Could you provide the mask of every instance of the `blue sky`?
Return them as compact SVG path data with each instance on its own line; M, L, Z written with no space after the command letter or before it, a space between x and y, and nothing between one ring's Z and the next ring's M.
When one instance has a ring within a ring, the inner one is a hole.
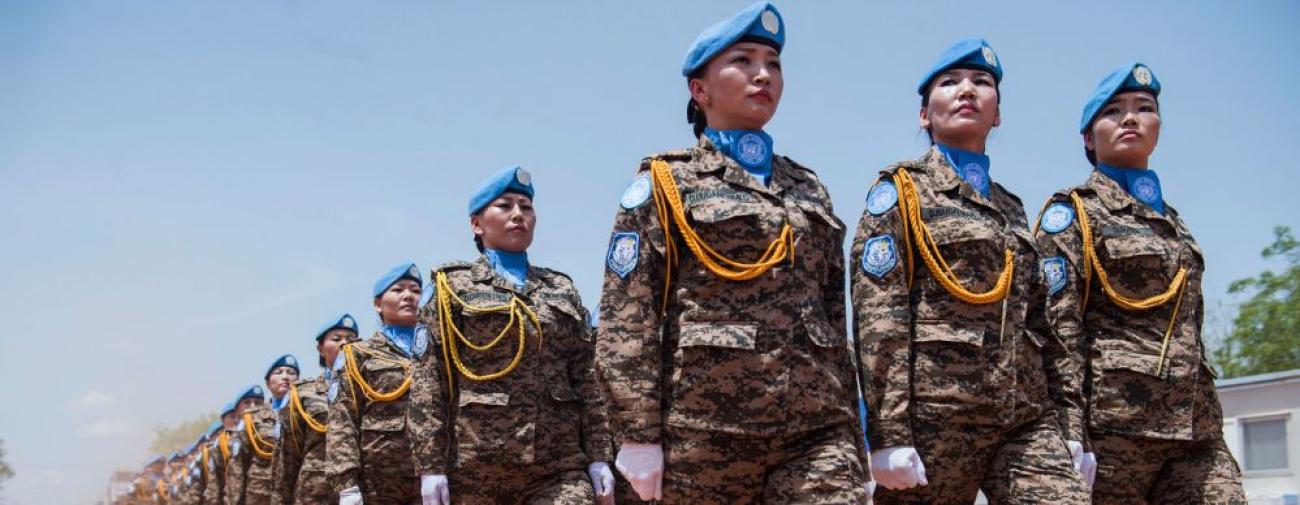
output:
M0 433L18 475L2 492L15 504L87 503L101 492L112 468L138 468L155 424L170 424L217 408L286 351L314 364L312 331L342 311L352 312L369 332L376 325L368 295L373 280L397 262L415 260L422 268L475 255L464 211L468 194L489 173L517 162L533 172L540 224L531 259L572 274L590 307L596 304L609 229L619 196L642 156L692 143L683 113L687 94L677 68L697 32L747 2L395 2L279 1L183 2L0 2L0 378L7 386ZM1147 62L1162 80L1163 136L1153 161L1169 201L1179 208L1206 251L1209 303L1228 303L1226 284L1268 266L1257 257L1275 224L1298 225L1300 174L1285 158L1297 143L1299 38L1288 24L1300 18L1296 2L781 2L788 29L785 96L769 129L777 150L819 171L843 220L855 224L874 173L889 163L921 154L915 82L947 44L972 34L989 38L1005 65L1001 127L989 143L993 177L1023 197L1032 214L1053 190L1082 182L1089 170L1075 129L1083 102L1102 75L1130 59Z

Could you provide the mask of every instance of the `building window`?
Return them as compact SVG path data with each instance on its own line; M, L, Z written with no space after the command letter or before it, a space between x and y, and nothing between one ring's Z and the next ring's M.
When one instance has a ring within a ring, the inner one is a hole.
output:
M1275 418L1242 422L1245 470L1250 471L1277 470L1283 470L1288 468L1287 454L1288 449L1286 428L1287 418Z

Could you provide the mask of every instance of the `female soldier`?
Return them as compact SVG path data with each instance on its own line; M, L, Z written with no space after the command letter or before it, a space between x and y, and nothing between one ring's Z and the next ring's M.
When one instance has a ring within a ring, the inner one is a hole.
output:
M775 6L761 1L703 32L688 53L683 68L691 96L687 111L698 139L695 147L647 157L623 195L608 248L595 365L610 389L613 432L621 447L615 463L642 499L662 499L664 503L856 503L864 501L864 455L856 405L855 376L844 330L843 224L834 216L827 191L812 171L772 151L772 138L761 129L775 114L783 89L780 54L786 31Z
M248 471L253 465L249 460L254 452L245 436L249 426L244 419L246 414L250 414L252 410L263 406L265 402L265 392L261 386L255 384L247 389L237 398L235 412L236 424L229 434L230 453L227 459L224 480L225 504L230 505L244 505ZM262 428L253 423L253 429Z
M377 281L373 290L373 302L382 327L369 339L345 344L335 362L332 382L326 392L330 403L326 436L326 456L329 461L329 479L338 493L340 505L363 503L405 505L420 502L419 486L413 468L407 424L407 393L411 383L411 359L418 351L414 347L422 280L417 265L407 263L394 268Z
M885 169L869 194L852 249L854 324L864 350L861 359L870 372L865 388L870 415L868 426L878 504L911 503L971 503L981 488L991 503L1008 503L1014 498L1041 503L1087 503L1087 487L1073 467L1050 400L1059 348L1042 327L1044 289L1036 275L1037 258L1021 201L989 178L986 142L992 128L1000 125L1000 84L1003 70L993 49L982 39L965 39L951 46L919 83L920 123L934 144L920 160L902 162Z
M289 390L286 403L288 408L280 408L278 419L282 440L277 445L273 464L274 488L277 504L322 504L334 501L337 496L328 480L326 471L325 438L328 409L327 393L333 372L330 365L338 355L340 347L345 343L356 341L358 337L357 325L353 317L347 313L324 324L315 337L322 374L316 377L297 381Z
M472 196L468 209L470 225L481 255L476 261L447 263L435 270L435 294L423 316L428 333L419 333L418 349L430 342L436 347L418 358L410 414L415 458L425 504L592 504L598 495L603 503L612 503L614 479L608 464L614 454L608 434L605 396L593 370L594 335L588 324L589 316L571 279L563 273L529 264L527 253L536 225L530 174L516 165L496 173Z
M226 477L230 459L233 452L233 435L238 424L237 408L239 401L239 397L225 404L221 411L221 427L218 432L209 443L208 454L208 461L210 477L207 485L204 490L203 501L206 505L224 505L226 501Z
M1161 84L1147 66L1132 62L1106 75L1084 108L1080 124L1087 158L1096 167L1084 184L1055 193L1040 216L1036 237L1043 256L1041 272L1049 288L1049 320L1075 364L1064 382L1067 389L1089 393L1086 410L1075 403L1064 411L1067 424L1086 429L1097 467L1093 498L1097 504L1167 503L1172 504L1245 503L1240 472L1223 439L1221 410L1200 333L1203 316L1201 277L1205 266L1202 253L1176 210L1165 202L1156 173L1149 169L1149 159L1158 142L1161 124L1158 100Z
M262 402L243 411L240 415L240 422L235 435L242 450L232 461L232 469L237 475L242 474L244 478L235 480L235 486L226 491L234 497L236 505L259 505L272 503L273 487L273 456L279 437L278 418L277 413L287 402L289 388L299 375L299 367L296 358L291 355L284 355L273 362L264 375L264 382L271 395L271 401L269 405Z

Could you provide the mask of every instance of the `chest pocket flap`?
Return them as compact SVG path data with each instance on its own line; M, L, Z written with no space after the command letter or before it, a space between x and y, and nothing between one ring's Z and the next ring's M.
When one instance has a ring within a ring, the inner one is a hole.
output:
M983 346L983 333L980 331L953 326L945 322L935 321L918 321L915 326L915 334L914 341L918 343L931 342L956 343L974 346Z
M714 223L735 219L750 217L756 217L762 214L764 208L757 200L756 196L734 190L728 189L724 190L703 190L707 192L720 194L720 197L709 198L695 203L688 203L690 216L695 222Z
M1166 256L1168 252L1162 240L1154 235L1134 235L1107 237L1103 240L1103 248L1109 258L1120 259L1148 256L1158 257Z
M471 405L500 406L508 406L510 397L508 393L501 392L495 393L489 393L477 392L469 390L462 390L459 392L458 407L464 407Z
M972 214L971 218L960 215L950 216L927 224L935 243L939 245L947 245L974 242L992 242L998 239L998 235L993 226L992 221L980 218Z
M757 324L729 323L696 323L682 325L679 337L679 347L686 347L705 346L749 350L755 349L757 332Z

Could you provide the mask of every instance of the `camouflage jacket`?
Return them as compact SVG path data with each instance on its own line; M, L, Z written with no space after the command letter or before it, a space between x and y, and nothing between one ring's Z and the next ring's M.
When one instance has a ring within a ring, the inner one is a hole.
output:
M238 450L233 450L226 476L226 505L265 505L271 503L272 467L272 456L264 457L258 454L250 440L247 426L242 421L233 436L238 442ZM256 446L267 451L274 451L276 440L276 415L267 403L247 410L253 421L253 430L259 439Z
M607 401L593 369L594 338L588 314L571 279L559 271L532 266L522 289L496 273L484 256L475 261L445 264L434 272L445 272L452 290L468 305L479 307L506 305L516 296L538 315L542 334L528 324L521 363L505 377L479 382L464 378L454 365L449 365L442 355L443 341L451 336L442 334L437 292L423 312L424 333L417 337L427 348L417 360L410 415L415 465L420 474L446 474L450 468L489 464L509 466L543 465L555 471L583 470L593 461L612 461L612 442L608 434ZM513 328L500 344L486 352L476 351L458 341L451 341L467 369L479 375L506 369L516 355L521 344ZM453 304L453 323L468 340L482 346L502 332L512 318L508 312L474 313ZM448 367L456 378L448 385Z
M843 223L834 215L829 194L814 172L783 156L773 156L770 183L765 185L702 137L696 147L643 159L636 178L625 192L613 228L601 302L595 366L611 392L612 429L619 443L662 443L664 425L740 435L770 436L850 423L859 432L855 372L845 330ZM794 232L794 249L786 260L754 279L734 282L712 273L688 248L675 222L669 238L657 217L650 167L655 159L666 161L679 188L689 224L704 242L726 257L739 262L755 262L788 223ZM665 270L666 241L673 240L680 255L671 272ZM660 309L666 288L668 297L666 311Z
M874 449L916 445L914 437L934 435L913 433L912 415L962 424L1015 427L1051 413L1048 390L1063 351L1047 329L1043 315L1046 289L1038 275L1038 260L1021 200L994 182L987 199L959 177L938 150L933 148L921 159L885 168L870 195L851 248L854 327L862 346L861 360L869 371L864 392L869 412L869 443ZM896 199L888 200L892 177L901 166L914 180L923 218L942 256L968 291L990 291L1003 271L1006 249L1014 253L1014 272L1009 293L1003 301L986 304L969 304L946 291L920 257L917 241L903 237L903 218ZM913 272L908 272L907 249L909 242L914 254Z
M314 503L335 500L337 496L328 481L326 453L326 435L313 430L291 401L278 412L281 429L281 440L277 445L273 463L275 504ZM327 393L329 382L324 373L314 378L298 380L293 386L297 391L303 408L313 421L323 425L328 422L328 406Z
M344 370L336 370L331 388L326 439L327 472L336 492L355 486L360 488L366 503L385 502L379 496L384 493L406 488L414 483L418 495L418 477L413 470L407 422L408 393L395 400L387 402L372 402ZM344 345L344 352L351 346L362 378L380 393L396 391L410 375L410 358L389 341L380 330L368 339Z
M1095 430L1173 440L1201 439L1222 436L1222 413L1214 385L1215 371L1206 359L1201 334L1204 311L1201 279L1204 269L1203 254L1176 210L1167 204L1165 215L1136 200L1105 174L1095 170L1083 185L1054 195L1045 210L1061 203L1070 213L1057 209L1058 219L1071 218L1058 233L1047 232L1063 225L1039 227L1036 239L1043 257L1065 267L1049 299L1048 317L1054 331L1067 346L1074 364L1066 379L1067 388L1085 395L1087 403L1061 406L1069 423ZM1084 307L1083 250L1079 219L1069 196L1072 191L1083 200L1097 256L1116 290L1127 297L1145 298L1165 291L1179 268L1187 269L1187 282L1181 300L1143 311L1129 311L1118 306L1104 293L1094 271ZM1159 363L1163 340L1177 304L1179 308L1163 364Z
M209 458L208 465L209 473L208 482L204 489L203 498L204 505L225 505L226 470L229 466L229 452L234 448L230 447L235 439L233 432L222 428L209 444ZM226 442L223 450L223 440Z

